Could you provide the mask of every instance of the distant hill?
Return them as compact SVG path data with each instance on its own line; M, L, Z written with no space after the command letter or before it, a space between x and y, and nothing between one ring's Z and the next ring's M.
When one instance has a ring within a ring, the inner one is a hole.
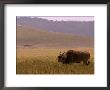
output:
M36 47L93 47L94 43L93 38L92 38L88 36L81 36L73 35L65 33L55 32L46 31L46 30L32 28L28 26L29 27L21 26L17 26L17 46L30 45L32 45Z
M36 29L41 29L45 31L57 32L66 33L72 34L78 36L88 36L93 38L94 36L94 21L56 21L44 19L39 18L35 17L37 18L25 17L17 17L17 25L21 26L25 26L28 27L26 26Z

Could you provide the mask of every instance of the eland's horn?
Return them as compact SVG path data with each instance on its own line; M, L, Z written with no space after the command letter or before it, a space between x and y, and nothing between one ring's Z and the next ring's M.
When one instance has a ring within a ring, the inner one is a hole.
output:
M58 54L61 54L61 50L60 53Z

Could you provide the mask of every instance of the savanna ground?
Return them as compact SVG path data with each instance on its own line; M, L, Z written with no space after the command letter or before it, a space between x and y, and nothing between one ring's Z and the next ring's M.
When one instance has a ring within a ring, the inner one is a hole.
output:
M91 57L90 58L91 63L88 66L83 64L84 63L79 63L63 64L58 62L57 57L58 56L60 51L66 51L70 49L70 48L58 48L60 49L56 48L26 48L22 47L24 48L17 48L17 52L16 69L16 74L94 74L94 52L93 48L72 48L74 50L86 51L90 52Z

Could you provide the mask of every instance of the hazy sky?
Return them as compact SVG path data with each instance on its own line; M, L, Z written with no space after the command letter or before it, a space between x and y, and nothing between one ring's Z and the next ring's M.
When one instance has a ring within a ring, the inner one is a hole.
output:
M56 21L94 21L94 16L17 16L18 18L23 17L37 18L35 17L40 18Z
M42 18L55 21L57 20L58 21L94 21L94 16L75 16L71 17L73 16L67 16L69 17L65 16L61 17L59 15L58 17L56 16L52 17L52 16L47 17L49 16L44 16L40 17L39 15L39 18ZM32 18L34 18L33 16Z

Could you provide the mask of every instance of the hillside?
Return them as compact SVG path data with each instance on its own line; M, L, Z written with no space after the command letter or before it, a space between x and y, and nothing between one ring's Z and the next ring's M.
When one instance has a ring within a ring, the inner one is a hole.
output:
M48 31L40 29L36 29L29 27L21 26L17 26L17 46L31 45L35 47L93 47L93 38L92 38L88 36L80 36L64 33L56 32Z
M26 17L21 16L23 17L17 17L17 25L28 26L35 29L37 28L41 29L45 31L51 31L56 32L67 33L72 34L74 35L85 36L85 35L90 37L94 37L94 21L55 21L39 18L37 17L33 18L24 16Z

